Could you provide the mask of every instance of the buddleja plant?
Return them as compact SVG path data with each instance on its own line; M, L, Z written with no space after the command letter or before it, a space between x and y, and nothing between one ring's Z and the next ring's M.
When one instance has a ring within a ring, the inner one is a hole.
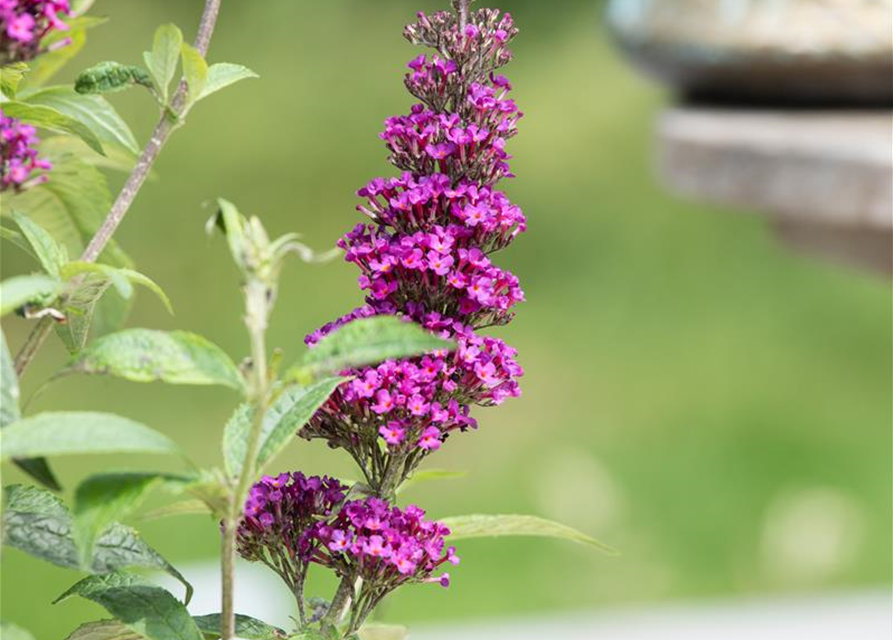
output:
M55 564L88 574L55 601L80 596L103 606L113 618L81 625L68 640L328 639L405 637L405 629L367 623L375 608L393 591L409 584L450 584L445 567L460 563L453 543L464 538L509 535L546 535L602 546L580 532L533 516L477 515L431 520L418 505L400 505L399 494L409 483L457 475L419 467L454 435L478 428L470 408L495 405L520 394L515 349L479 331L509 322L523 296L517 278L490 260L527 228L523 213L494 185L510 174L505 144L514 135L521 112L507 95L512 86L497 71L512 58L508 45L517 33L510 15L487 9L470 12L467 0L453 2L454 11L420 15L404 32L411 43L435 49L410 61L404 84L418 102L407 116L388 118L382 138L400 176L373 180L359 191L361 211L372 220L347 233L338 245L360 270L360 287L368 292L364 306L308 335L306 351L284 368L284 350L270 351L265 340L284 261L293 254L309 262L321 260L292 234L271 240L258 218L245 216L223 199L207 227L223 233L240 276L250 353L239 365L219 347L193 333L120 328L134 284L146 285L170 305L160 288L134 267L112 238L165 142L199 100L236 81L256 75L241 65L204 62L220 0L207 1L194 47L183 43L177 27L159 27L144 67L107 62L81 72L73 87L42 85L83 43L85 29L99 21L82 15L90 2L0 0L0 57L3 63L0 186L4 193L4 212L18 228L3 227L3 237L33 254L43 271L2 281L2 314L15 311L36 324L14 361L3 338L0 453L50 490L62 489L47 460L58 455L152 453L186 457L171 439L126 417L96 412L53 412L22 416L18 381L53 327L72 354L58 375L107 374L138 382L226 386L242 398L222 432L223 467L174 474L155 472L99 473L76 487L70 507L44 487L15 485L4 488L3 543ZM178 498L152 515L210 514L221 537L221 612L193 617L186 610L193 589L182 575L124 521L159 486ZM295 596L295 628L287 631L233 611L235 556L266 564ZM359 482L279 470L261 475L296 435L344 450L357 463ZM125 124L101 94L137 86L146 88L160 107L159 124L141 153ZM333 571L340 583L331 598L305 593L310 571ZM182 601L138 573L138 569L165 570L186 587ZM129 170L123 189L112 203L100 168ZM19 627L3 625L4 638L29 638ZM183 78L169 91L179 67Z

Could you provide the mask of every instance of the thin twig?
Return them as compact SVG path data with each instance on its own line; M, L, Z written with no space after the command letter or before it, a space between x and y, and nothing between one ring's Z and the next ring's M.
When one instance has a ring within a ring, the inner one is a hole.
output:
M188 89L185 81L181 81L172 99L171 110L176 117L172 118L170 114L163 113L149 140L102 224L91 239L80 258L83 262L95 262L110 240L131 206L168 138L176 127L186 99ZM16 357L15 366L17 374L21 376L34 358L51 331L53 322L49 317L44 317L37 323ZM220 7L221 0L206 0L194 45L202 55L206 55L215 26Z

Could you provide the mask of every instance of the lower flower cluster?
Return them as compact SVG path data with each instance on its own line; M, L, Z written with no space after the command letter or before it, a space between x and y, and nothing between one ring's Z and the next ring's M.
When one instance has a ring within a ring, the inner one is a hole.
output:
M49 161L38 158L37 145L39 141L34 127L23 123L15 118L5 116L0 106L0 191L5 191L10 189L19 190L47 180L46 174L31 179L32 174L39 170L49 170L52 166Z

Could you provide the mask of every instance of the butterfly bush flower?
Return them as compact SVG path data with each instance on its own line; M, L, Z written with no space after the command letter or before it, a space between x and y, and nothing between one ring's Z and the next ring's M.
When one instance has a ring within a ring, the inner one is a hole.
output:
M5 116L0 107L0 192L11 190L19 191L48 180L47 174L31 177L35 171L51 169L51 162L38 158L37 146L39 142L34 126L24 124L15 118Z
M363 580L355 601L360 604L353 614L356 620L363 620L388 593L407 583L437 583L444 587L449 586L450 577L448 572L437 573L444 563L455 565L460 563L454 547L446 547L444 538L451 533L442 523L425 519L425 511L411 504L402 510L378 498L372 497L345 503L335 518L318 523L312 528L309 561L333 569L340 577L356 582L358 577Z
M524 215L496 185L503 178L512 177L505 143L516 135L521 112L510 95L511 83L496 71L512 59L507 45L517 33L511 16L489 8L471 12L465 25L451 12L421 13L403 34L414 44L432 47L436 53L419 55L409 62L403 84L418 101L407 114L387 118L382 136L391 163L402 172L396 177L376 177L357 192L362 203L356 208L370 219L351 230L337 243L360 272L358 283L366 295L365 305L306 337L311 348L321 337L353 320L378 314L397 314L457 343L457 350L344 371L353 378L339 388L298 435L307 438L321 438L353 455L373 490L407 477L424 457L439 449L451 434L477 427L470 413L472 405L492 406L521 393L516 379L523 374L514 349L499 339L479 334L479 330L508 323L525 295L516 276L494 263L493 255L511 244L528 227Z
M41 45L42 39L54 31L65 31L70 28L60 18L70 13L69 0L0 0L0 64L30 60L42 52ZM58 48L69 43L68 38L54 43L50 48Z

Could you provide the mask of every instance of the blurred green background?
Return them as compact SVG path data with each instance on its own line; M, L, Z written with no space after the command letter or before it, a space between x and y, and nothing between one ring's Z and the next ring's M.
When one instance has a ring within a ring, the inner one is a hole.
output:
M452 440L428 465L470 471L468 478L419 488L410 496L436 516L475 512L527 512L564 520L623 550L615 559L560 542L517 539L464 542L451 590L411 587L393 598L385 617L410 622L606 607L631 602L890 585L891 549L891 300L889 281L800 258L779 246L762 219L675 200L655 185L651 167L652 119L668 98L625 66L605 38L598 2L502 0L522 30L508 74L526 117L510 147L518 177L503 186L529 217L530 231L496 260L521 276L528 297L513 324L498 333L518 348L526 372L523 398L478 413L481 430ZM406 112L412 100L402 89L403 64L417 53L400 35L415 11L440 9L448 3L429 0L330 0L319 2L226 0L211 51L210 60L241 62L261 75L200 104L173 138L117 236L143 271L167 289L177 313L171 318L150 295L140 295L129 325L201 332L239 358L247 352L235 273L221 240L209 242L202 231L212 198L225 196L263 219L273 234L298 230L313 247L327 248L359 219L354 191L370 178L391 173L377 134L386 115ZM98 408L131 416L174 436L200 465L219 461L219 433L236 400L227 390L141 385L100 378L68 378L54 384L29 410ZM269 341L294 358L305 333L361 303L354 268L341 262L312 267L295 262L285 273ZM77 576L8 550L2 562L2 615L44 638L61 638L80 621L101 617L100 609L82 601L49 605ZM92 13L110 15L64 78L102 59L138 64L157 24L171 20L193 34L202 3L197 0L98 1ZM215 558L218 528L204 517L189 516L141 525L147 539L176 563ZM277 466L351 475L351 463L319 442L295 441ZM170 461L146 458L74 458L56 462L68 491L91 470L174 467ZM147 97L135 92L111 97L144 142L156 114ZM64 353L55 339L25 378L26 396L64 361ZM31 269L23 253L4 247L4 276ZM13 348L25 338L27 324L18 318L4 324ZM4 483L23 480L15 470L4 469Z

